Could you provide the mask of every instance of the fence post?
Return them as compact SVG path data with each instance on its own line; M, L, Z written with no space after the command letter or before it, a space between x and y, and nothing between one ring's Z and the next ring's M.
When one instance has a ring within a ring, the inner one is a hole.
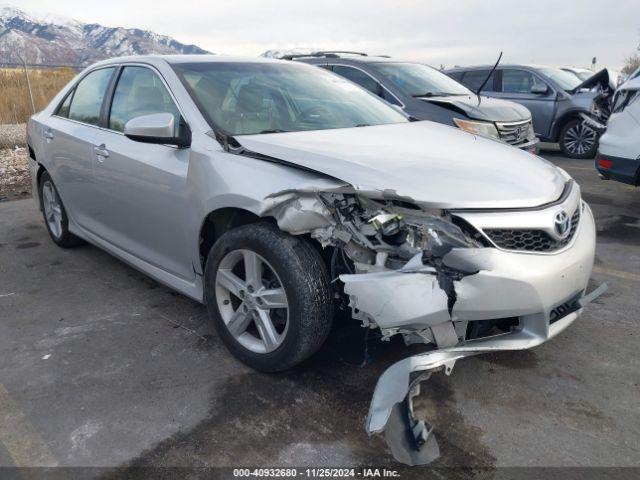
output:
M29 78L27 66L26 61L23 60L23 64L25 76L26 78L29 95L32 109L32 113L35 114L36 112L33 96Z

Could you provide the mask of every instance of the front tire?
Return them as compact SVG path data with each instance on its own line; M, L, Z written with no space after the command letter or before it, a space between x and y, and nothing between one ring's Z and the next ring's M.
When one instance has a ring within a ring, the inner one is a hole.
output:
M598 146L599 134L581 119L573 119L566 124L562 129L559 136L559 146L564 155L570 158L579 159L589 159L595 156Z
M68 228L68 218L66 210L55 186L48 172L44 171L41 176L39 183L39 193L41 209L43 214L47 230L52 240L59 246L63 248L70 248L84 243L81 239L70 232Z
M223 234L210 250L205 267L205 301L209 315L226 347L242 362L259 371L274 372L288 369L308 358L320 348L329 334L333 315L333 307L328 273L320 255L305 239L283 233L276 227L266 222L238 227Z

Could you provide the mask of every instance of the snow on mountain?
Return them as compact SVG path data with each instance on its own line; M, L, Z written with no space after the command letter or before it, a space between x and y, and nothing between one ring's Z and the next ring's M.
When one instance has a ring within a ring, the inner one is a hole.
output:
M157 34L153 32L134 28L108 27L93 23L89 25L67 17L27 12L9 5L0 5L0 65L21 62L21 58L26 58L27 63L44 64L87 65L99 60L117 56L151 54L203 54L208 52L195 45L185 45L170 37Z
M300 47L300 48L269 50L264 52L259 56L270 58L281 59L285 56L290 55L307 55L312 54L315 52L324 51L320 48L308 48Z

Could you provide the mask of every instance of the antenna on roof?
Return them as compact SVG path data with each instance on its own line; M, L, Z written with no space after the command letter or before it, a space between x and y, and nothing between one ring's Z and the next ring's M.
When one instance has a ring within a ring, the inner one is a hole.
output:
M495 64L483 82L480 86L475 93L478 97L479 101L478 104L480 104L481 100L480 93L496 69L502 57L503 53L502 50Z

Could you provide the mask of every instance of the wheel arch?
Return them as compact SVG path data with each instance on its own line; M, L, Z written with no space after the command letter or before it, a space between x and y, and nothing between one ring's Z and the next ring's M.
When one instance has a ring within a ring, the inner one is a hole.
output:
M32 147L28 144L28 154L31 159L36 163L37 167L35 177L32 182L32 195L36 200L39 209L42 210L42 200L40 194L40 186L41 178L44 172L49 172L46 168L42 163L38 162L35 152Z
M236 207L222 207L208 213L203 220L199 231L198 244L200 266L204 269L208 253L217 240L226 232L237 227L262 221L266 221L276 223L272 217L260 217L256 213L244 208Z
M588 114L588 112L582 109L572 109L565 112L554 122L553 127L551 134L551 140L554 142L558 142L560 133L564 126L570 121L576 119L580 119L580 114L583 113Z
M46 172L47 172L47 170L42 164L38 164L38 168L36 176L36 184L39 185L43 173Z

